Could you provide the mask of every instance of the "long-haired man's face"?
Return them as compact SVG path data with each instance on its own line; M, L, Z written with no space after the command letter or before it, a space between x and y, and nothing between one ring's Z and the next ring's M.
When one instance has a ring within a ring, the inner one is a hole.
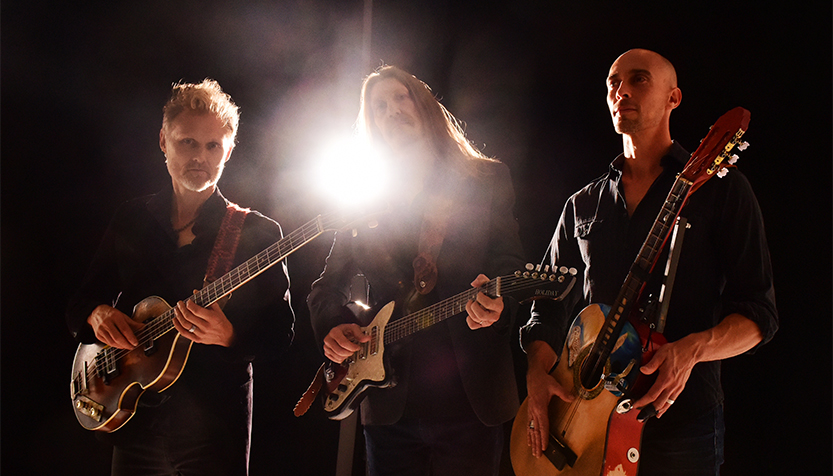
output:
M166 164L176 190L186 190L201 192L216 185L233 148L232 134L223 124L221 120L211 113L202 113L186 110L173 119L168 126L160 131L160 146L166 157Z
M369 95L369 100L373 121L383 138L390 148L396 152L415 143L424 139L423 124L414 101L405 85L393 78L386 78L377 82L372 88Z

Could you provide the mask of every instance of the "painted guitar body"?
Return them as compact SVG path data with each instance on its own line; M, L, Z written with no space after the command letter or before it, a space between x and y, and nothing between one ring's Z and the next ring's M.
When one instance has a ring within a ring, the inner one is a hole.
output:
M605 381L600 378L595 386L588 388L581 384L580 371L599 332L602 328L610 308L605 305L595 304L585 307L572 323L558 364L551 374L563 388L572 389L577 398L569 403L553 397L549 407L550 431L552 437L545 457L535 458L526 443L526 439L512 438L511 459L516 474L574 476L599 475L604 462L609 418L615 411L623 394L621 390L631 389L635 384L642 358L642 343L638 332L630 323L626 323L605 367L610 390L605 389ZM526 434L526 418L516 418L513 428L513 434ZM517 415L526 415L526 400ZM635 474L635 471L609 474ZM628 412L635 418L636 412Z
M637 379L639 366L651 358L656 349L665 343L665 339L644 323L637 304L641 300L647 277L651 275L660 252L670 236L672 227L691 194L714 176L723 177L739 158L729 154L736 145L742 151L749 145L740 141L748 126L750 115L748 110L738 107L727 112L717 120L676 179L612 306L590 305L582 311L571 326L558 364L552 375L562 387L573 390L577 398L568 404L555 397L549 406L550 446L546 452L547 458L534 458L526 444L528 413L526 400L516 416L510 444L513 467L517 475L637 475L642 426L637 420L629 399L619 400L618 396L624 393L629 397L642 396L651 383L651 379Z

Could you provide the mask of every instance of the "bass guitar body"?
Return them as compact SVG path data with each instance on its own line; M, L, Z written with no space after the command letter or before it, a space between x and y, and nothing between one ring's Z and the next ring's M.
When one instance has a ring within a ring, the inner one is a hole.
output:
M120 349L99 344L79 344L73 363L71 393L75 414L80 424L86 429L110 432L117 430L133 416L140 396L147 390L161 392L175 382L182 372L193 342L183 337L177 332L169 332L132 350ZM143 323L172 309L163 299L153 296L143 300L134 307L133 319Z
M636 443L607 441L618 436L615 431L609 439L609 424L619 424L611 415L626 414L635 421L636 411L631 411L630 400L624 396L643 384L637 379L643 358L648 358L642 351L644 337L628 322L624 327L605 366L604 376L600 375L592 384L582 383L581 370L586 364L592 347L604 324L610 308L605 305L594 304L585 308L572 323L558 364L551 374L562 387L573 390L575 401L566 402L554 396L549 405L550 438L545 456L535 458L527 444L528 420L527 405L529 401L524 401L515 419L512 430L510 452L513 469L518 476L535 475L560 476L635 475L638 464L638 449L641 436L641 424L637 435L623 435ZM623 455L612 455L606 451L608 446L628 446ZM612 469L606 469L614 460L625 462L614 464ZM632 447L637 453L628 452Z

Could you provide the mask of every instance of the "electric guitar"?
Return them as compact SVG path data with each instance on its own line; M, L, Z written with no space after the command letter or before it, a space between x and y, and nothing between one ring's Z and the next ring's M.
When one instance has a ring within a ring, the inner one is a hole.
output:
M193 342L177 332L173 323L174 309L159 297L151 296L135 305L132 318L146 325L136 335L140 344L133 350L120 349L100 344L80 344L74 357L70 386L71 397L75 414L80 423L85 429L112 432L120 428L134 415L139 398L146 391L162 392L173 384L181 374L187 361ZM210 306L323 233L350 226L338 215L319 215L288 235L187 298L204 308Z
M390 387L393 383L393 371L385 353L386 347L417 332L464 312L466 303L482 291L493 297L510 296L522 303L534 299L550 299L559 300L571 290L576 280L576 270L563 267L550 273L548 267L542 269L528 263L526 272L517 271L513 274L492 279L482 287L470 289L396 320L389 322L396 306L396 301L389 302L377 312L369 325L362 328L362 332L370 337L369 341L361 344L361 349L340 364L324 363L316 378L323 374L322 397L324 410L329 419L338 420L346 418L358 407L367 389L374 387ZM310 405L306 394L296 407L295 414L300 417Z
M748 127L750 113L739 106L720 117L676 179L668 196L637 256L613 305L591 304L579 313L570 327L558 364L551 374L564 388L573 390L576 400L568 403L556 397L552 399L549 408L550 435L545 457L535 458L527 444L528 401L524 401L515 419L511 436L510 455L515 473L519 475L557 475L561 476L596 475L635 475L638 469L642 427L632 406L633 401L647 391L645 379L637 379L639 366L649 360L653 354L666 340L649 325L641 321L638 303L646 282L681 210L692 193L715 175L723 177L738 158L728 154L736 146L743 151L749 144L738 142Z

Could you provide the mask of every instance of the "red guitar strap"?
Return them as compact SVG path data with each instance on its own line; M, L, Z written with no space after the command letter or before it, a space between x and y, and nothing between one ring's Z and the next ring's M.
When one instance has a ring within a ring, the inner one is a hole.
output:
M231 202L229 202L211 254L209 258L204 283L207 285L222 276L230 270L232 263L239 241L244 221L250 209L242 208ZM222 299L219 303L222 308L230 296L230 295Z
M419 242L419 253L413 262L414 272L414 281L415 289L422 295L430 293L435 287L438 276L436 261L443 242L449 217L451 212L452 199L444 196L440 196L430 199L423 218Z

